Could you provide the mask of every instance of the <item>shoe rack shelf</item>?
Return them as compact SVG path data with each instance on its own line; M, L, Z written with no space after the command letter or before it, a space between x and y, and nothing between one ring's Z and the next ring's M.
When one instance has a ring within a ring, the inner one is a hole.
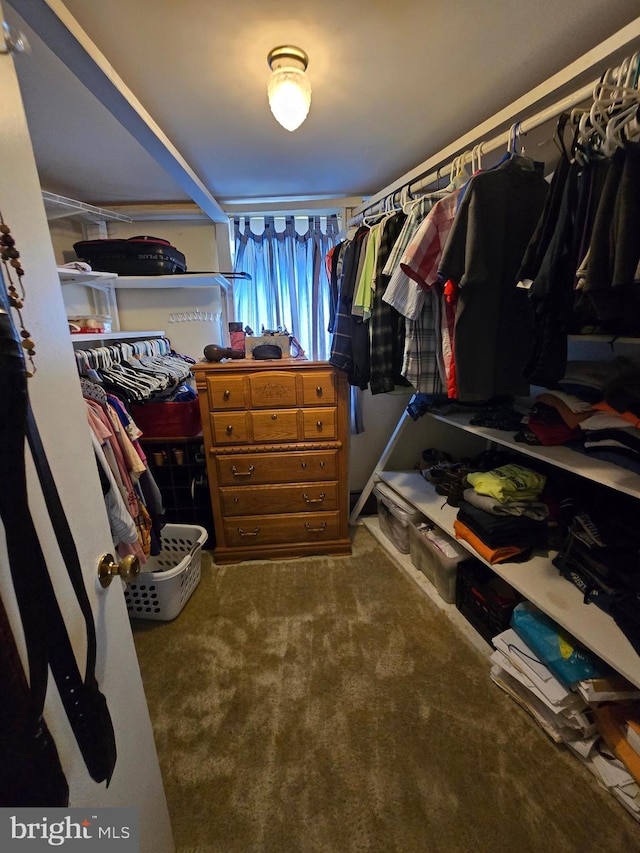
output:
M205 452L202 435L197 437L154 438L142 439L141 443L151 471L161 493L167 522L202 525L209 534L207 548L213 548L215 544L215 534L208 483Z

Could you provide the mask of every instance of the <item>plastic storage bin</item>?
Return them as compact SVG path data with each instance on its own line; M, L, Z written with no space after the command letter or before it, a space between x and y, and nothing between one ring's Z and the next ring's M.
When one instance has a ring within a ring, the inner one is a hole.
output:
M201 550L207 539L206 529L197 525L181 525L168 523L162 530L162 549L159 555L149 558L143 569L134 582L127 584L125 588L125 599L130 617L166 621L172 620L180 613L200 582L201 572Z
M522 596L510 585L482 563L472 558L459 563L457 571L456 602L457 608L485 639L490 643L493 638L508 628L515 605L522 600Z
M413 524L409 524L409 534L410 554L413 565L424 573L434 585L441 598L450 603L455 603L456 597L456 583L457 567L460 562L468 557L468 551L436 526L428 523Z
M409 527L411 523L417 523L424 520L424 516L411 505L394 492L390 487L383 483L378 483L373 490L377 501L378 516L380 527L385 535L401 553L409 554L410 550L409 539Z

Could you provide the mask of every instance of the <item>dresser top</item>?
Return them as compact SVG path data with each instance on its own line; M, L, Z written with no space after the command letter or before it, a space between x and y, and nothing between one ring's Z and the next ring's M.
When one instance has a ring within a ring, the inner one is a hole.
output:
M224 362L215 362L201 361L192 366L192 370L197 377L202 375L225 371L231 371L241 373L274 370L295 370L324 369L334 370L333 366L327 361L311 361L304 358L284 357L280 359L264 360L248 358L238 359L230 359Z

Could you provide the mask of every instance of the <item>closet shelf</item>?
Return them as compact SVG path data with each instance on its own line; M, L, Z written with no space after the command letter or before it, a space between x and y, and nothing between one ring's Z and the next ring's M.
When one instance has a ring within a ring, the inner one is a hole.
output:
M640 498L640 476L630 470L596 459L564 446L540 446L517 442L510 432L483 427L470 425L471 413L460 413L448 415L441 415L431 412L427 416L511 449L517 454L534 458L634 497Z
M186 273L182 274L148 276L117 276L114 281L114 287L118 289L144 289L205 287L218 286L226 292L229 288L229 282L223 275L214 273Z
M608 343L637 345L640 344L640 337L618 336L614 334L594 334L592 335L587 334L583 335L568 335L568 340L572 342Z
M490 565L463 541L457 540L475 557L483 562L581 642L640 688L640 657L610 617L594 604L585 604L579 590L561 576L551 562L554 553L538 554L527 562ZM458 510L446 504L445 498L437 494L433 485L429 483L417 471L380 471L377 476L455 539L453 523Z
M161 330L149 331L126 331L120 330L118 331L107 332L92 334L94 333L84 333L70 334L73 344L82 344L86 342L137 340L149 338L160 338L165 337L165 332Z
M133 221L131 217L114 211L98 207L50 192L42 191L42 196L48 220L70 217L77 217L84 221L95 224L107 221L117 221L129 223Z
M86 272L66 267L58 267L57 270L59 279L62 284L78 284L91 287L113 287L114 281L117 277L115 273L92 271Z

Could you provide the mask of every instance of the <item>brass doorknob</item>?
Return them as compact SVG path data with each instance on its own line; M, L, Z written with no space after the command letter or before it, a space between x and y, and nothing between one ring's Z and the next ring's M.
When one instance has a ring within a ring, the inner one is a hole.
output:
M137 577L140 571L140 563L138 558L134 555L127 555L118 562L115 562L112 554L104 554L100 559L98 567L98 578L100 583L103 588L107 588L115 576L120 576L127 584Z

